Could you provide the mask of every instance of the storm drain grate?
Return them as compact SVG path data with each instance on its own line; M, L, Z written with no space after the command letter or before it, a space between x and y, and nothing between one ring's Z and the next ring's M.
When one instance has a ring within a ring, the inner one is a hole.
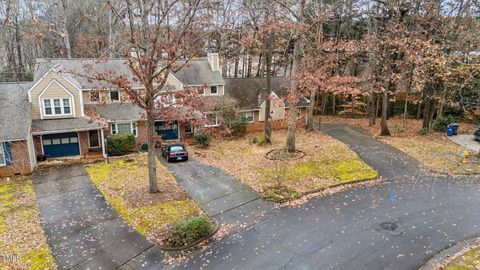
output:
M390 222L384 222L380 224L381 227L386 230L390 231L394 231L398 228L397 224Z

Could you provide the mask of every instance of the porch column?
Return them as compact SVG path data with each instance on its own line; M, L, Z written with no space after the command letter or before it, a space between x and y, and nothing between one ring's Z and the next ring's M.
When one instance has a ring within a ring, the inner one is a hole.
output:
M105 148L104 132L104 130L102 129L100 129L101 137L101 141L102 153L104 158L107 158Z

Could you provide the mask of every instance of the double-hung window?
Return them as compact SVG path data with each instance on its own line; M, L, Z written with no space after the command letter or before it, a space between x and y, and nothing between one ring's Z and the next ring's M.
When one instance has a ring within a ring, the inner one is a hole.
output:
M213 112L209 113L205 113L206 119L207 122L205 126L208 127L212 127L219 126L218 118L217 113Z
M111 90L110 93L110 101L112 102L116 102L120 101L119 91L115 90Z
M210 94L212 95L216 95L218 94L218 90L217 86L211 86L210 89Z
M245 119L248 123L253 123L254 121L254 112L252 111L249 111L245 112L241 113L241 114Z
M136 124L133 122L129 123L112 123L111 126L111 133L114 134L132 134L136 136L137 136L137 131Z
M44 111L44 115L48 116L55 115L72 115L71 100L70 98L64 98L62 99L44 99L43 102Z

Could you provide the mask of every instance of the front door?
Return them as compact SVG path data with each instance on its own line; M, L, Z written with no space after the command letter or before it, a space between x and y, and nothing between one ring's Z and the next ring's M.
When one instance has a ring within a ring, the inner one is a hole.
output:
M160 121L156 121L155 124L155 130L157 134L161 136L165 140L176 140L179 138L178 131L178 122L176 121L170 122Z
M72 132L68 133L62 133L54 134L42 135L42 141L44 153L47 157L52 158L56 157L73 156L80 155L80 148L78 136L77 132Z
M90 130L88 136L89 134L89 147L92 148L99 148L100 146L99 131L97 130Z

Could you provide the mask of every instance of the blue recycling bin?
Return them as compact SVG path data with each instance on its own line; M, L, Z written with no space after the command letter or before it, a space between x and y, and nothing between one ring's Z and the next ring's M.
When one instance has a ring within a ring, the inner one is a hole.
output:
M447 135L448 133L448 128L452 128L452 135L456 135L458 134L459 124L457 123L452 123L448 125L447 126Z
M452 127L448 127L447 130L447 136L449 137L453 136L454 132L454 128Z

